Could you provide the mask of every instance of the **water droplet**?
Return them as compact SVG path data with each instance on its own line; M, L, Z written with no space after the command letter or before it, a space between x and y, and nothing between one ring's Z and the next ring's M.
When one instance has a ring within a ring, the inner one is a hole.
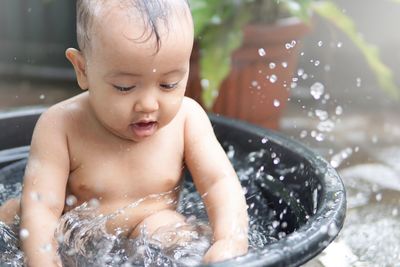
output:
M302 130L300 133L300 138L304 138L307 137L307 133L308 134L306 130Z
M332 237L335 236L336 236L339 231L339 230L335 223L331 223L328 228L328 235Z
M288 67L288 63L286 62L282 62L281 64L283 68L287 68Z
M262 57L264 57L266 54L266 52L264 48L259 48L258 50L258 54Z
M327 120L328 118L328 112L324 110L316 109L315 111L315 115L322 121Z
M77 198L73 195L69 195L66 199L66 205L68 206L72 206L76 204L77 202Z
M46 244L44 245L39 249L43 252L50 252L52 248L52 245L50 244Z
M227 154L228 158L232 159L234 157L235 153L235 151L232 145L231 144L228 148L228 150L226 154Z
M337 106L335 110L335 114L339 116L343 114L343 108L341 106Z
M280 105L280 101L276 99L273 101L274 108L275 107L279 107Z
M289 43L286 43L285 46L286 49L290 49L295 47L296 46L296 42L297 41L293 40Z
M280 158L276 157L275 159L274 157L273 163L276 165L280 163Z
M359 78L356 78L356 85L357 87L361 87L361 78L357 77Z
M323 121L322 121L317 125L317 129L322 132L330 132L334 129L335 125L336 124L332 121L328 119L329 120Z
M56 236L56 239L59 244L63 242L64 242L64 235L62 233L58 233Z
M32 199L32 200L36 201L40 201L40 195L36 192L32 192L31 191L30 196Z
M344 45L343 44L342 42L338 42L337 45L338 48L340 48Z
M324 71L329 72L331 70L331 66L329 65L325 65L324 67Z
M222 20L220 16L216 15L214 15L213 17L212 15L211 22L212 24L217 25L221 24Z
M286 233L284 232L279 232L278 234L278 238L281 239L285 237L286 235Z
M274 62L270 62L272 63L269 63L269 68L271 69L275 69L276 65Z
M266 138L262 138L261 142L264 144L268 142L268 139Z
M151 71L154 73L158 72L157 71L155 68Z
M254 80L254 81L251 82L251 86L253 87L257 87L258 86L258 82Z
M317 47L322 47L323 46L323 42L322 41L318 41L317 45L319 46Z
M314 66L319 66L320 65L320 61L318 60L317 59L314 63Z
M203 89L207 89L208 88L210 84L208 79L201 79L201 85Z
M322 133L317 133L316 137L315 135L315 140L319 142L321 142L325 140L326 136Z
M29 237L29 231L26 229L25 228L21 228L19 232L19 236L21 240L23 240Z
M321 99L319 98L323 95L325 88L323 84L319 82L315 82L310 88L310 92L314 99Z
M45 99L45 95L43 94L42 94L38 97L42 100Z
M383 194L379 193L377 195L376 193L375 199L376 197L376 201L380 202L382 199L382 195Z
M301 68L297 70L297 74L298 76L302 76L304 73L304 69L301 69Z
M273 74L269 77L269 81L272 83L275 83L278 79L276 75L274 74Z
M100 203L98 199L94 198L90 199L92 200L89 200L88 205L94 208L96 208L100 206Z
M351 156L353 152L352 148L349 147L344 149L338 153L332 156L331 161L330 159L330 164L335 168L339 167L342 162L350 156Z
M392 216L397 216L398 214L398 209L396 208L395 207L392 211Z

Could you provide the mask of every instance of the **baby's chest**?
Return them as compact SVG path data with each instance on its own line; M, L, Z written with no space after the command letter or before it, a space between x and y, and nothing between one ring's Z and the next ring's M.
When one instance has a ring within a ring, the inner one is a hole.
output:
M178 185L182 174L183 162L183 150L176 146L162 145L145 149L131 149L127 148L115 149L107 149L104 147L91 147L87 145L86 149L75 156L75 165L71 171L68 183L69 192L87 199L95 197L112 199L125 198L140 198L152 194L170 191Z

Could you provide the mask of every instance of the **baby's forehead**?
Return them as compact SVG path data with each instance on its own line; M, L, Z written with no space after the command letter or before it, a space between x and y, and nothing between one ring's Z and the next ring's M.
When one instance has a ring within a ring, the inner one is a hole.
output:
M178 23L181 24L183 20L189 21L191 18L190 10L186 0L98 0L94 0L94 5L91 11L92 22L92 26L96 26L102 28L107 27L110 20L114 20L117 18L122 18L126 19L126 23L133 23L137 26L141 26L147 29L162 28L168 28L177 23L175 21L182 21ZM92 27L91 32L96 29L96 27ZM186 23L182 23L184 24L191 25Z
M112 36L124 36L133 40L146 42L150 40L154 40L159 48L162 39L170 33L175 31L193 33L193 24L190 11L189 6L186 0L78 0L78 18L77 29L79 46L82 51L87 50L91 50L92 45L107 35L109 39L111 33L116 33Z

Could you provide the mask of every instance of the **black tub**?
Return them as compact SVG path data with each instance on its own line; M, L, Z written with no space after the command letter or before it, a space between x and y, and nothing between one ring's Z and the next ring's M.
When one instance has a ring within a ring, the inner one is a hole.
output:
M210 115L216 134L226 150L230 150L234 147L234 157L232 158L235 168L239 168L241 164L247 164L249 169L254 170L246 179L242 180L242 185L248 189L246 196L250 208L249 213L254 217L263 216L265 209L270 209L283 223L275 227L280 234L279 241L272 242L243 257L212 265L216 266L297 266L311 259L324 249L336 236L343 224L345 213L345 191L342 183L336 171L323 159L302 145L276 133L241 122ZM14 112L0 113L0 168L4 169L0 176L0 184L6 184L12 182L7 180L7 172L21 172L17 176L21 177L23 168L10 169L10 164L26 158L33 128L43 108L36 108ZM254 196L262 197L269 207L253 207L252 200ZM256 151L264 153L255 153L256 157L248 159L249 154ZM242 158L248 158L245 163L237 160ZM253 181L257 175L257 182ZM187 180L191 180L188 174Z

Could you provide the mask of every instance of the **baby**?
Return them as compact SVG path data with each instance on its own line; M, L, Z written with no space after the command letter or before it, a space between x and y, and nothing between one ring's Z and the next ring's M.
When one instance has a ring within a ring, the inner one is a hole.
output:
M248 222L245 199L236 174L215 136L207 115L195 101L184 96L189 73L189 63L193 42L193 23L188 5L185 0L77 0L77 31L80 50L68 48L65 56L73 64L79 86L84 92L49 108L40 118L34 131L29 159L25 174L20 209L16 199L7 203L1 208L1 219L12 218L17 212L21 217L21 229L26 229L30 235L22 240L22 248L30 266L55 266L60 264L54 233L60 216L72 208L94 199L98 201L99 213L107 215L148 195L169 192L173 199L177 200L176 188L181 182L183 168L188 168L193 177L194 182L205 203L213 233L212 245L204 256L204 262L214 262L245 254L248 248L247 234ZM110 220L107 225L107 230L112 232L119 228L128 237L136 237L144 225L150 234L161 227L185 222L185 218L175 211L176 205L162 199L149 198L141 204ZM73 203L72 207L65 204L67 198Z

